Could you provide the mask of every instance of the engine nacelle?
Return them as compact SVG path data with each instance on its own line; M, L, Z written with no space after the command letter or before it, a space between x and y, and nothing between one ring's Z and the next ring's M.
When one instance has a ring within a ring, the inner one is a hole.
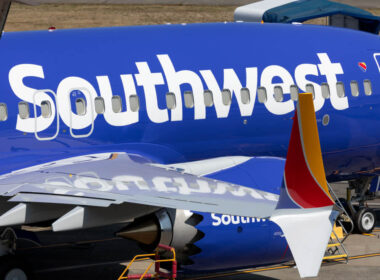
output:
M257 265L265 265L288 261L292 259L287 243L280 228L274 223L266 219L262 219L206 213L195 213L185 210L164 209L159 211L148 217L139 219L117 234L120 236L138 241L142 248L147 251L153 251L159 243L171 246L176 249L177 259L182 269L195 271L218 270L226 269L226 261L229 268L239 268Z

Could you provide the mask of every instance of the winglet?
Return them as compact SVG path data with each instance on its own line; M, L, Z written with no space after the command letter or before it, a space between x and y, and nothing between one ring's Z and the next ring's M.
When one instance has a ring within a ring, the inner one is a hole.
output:
M308 93L299 94L299 99L293 122L281 191L279 201L271 220L278 224L284 233L292 253L301 277L313 277L317 276L332 229L335 218L332 214L332 207L334 203L329 193L326 180L323 163L319 139L312 94Z

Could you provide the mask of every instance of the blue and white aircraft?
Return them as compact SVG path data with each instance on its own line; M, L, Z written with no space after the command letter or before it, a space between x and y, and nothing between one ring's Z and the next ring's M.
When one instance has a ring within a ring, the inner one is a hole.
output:
M377 175L380 169L379 145L380 95L380 39L377 35L344 29L317 26L245 23L212 23L151 26L17 32L4 33L0 41L0 185L0 225L3 229L1 251L3 263L9 267L2 276L17 273L19 279L27 279L27 274L7 264L8 256L14 253L18 229L33 232L43 227L52 237L60 232L121 224L117 236L135 239L151 250L160 243L176 247L183 271L213 271L279 263L294 259L302 277L315 276L318 272L335 217L326 181L357 180ZM317 126L319 132L324 168L318 142ZM300 95L299 91L313 94Z

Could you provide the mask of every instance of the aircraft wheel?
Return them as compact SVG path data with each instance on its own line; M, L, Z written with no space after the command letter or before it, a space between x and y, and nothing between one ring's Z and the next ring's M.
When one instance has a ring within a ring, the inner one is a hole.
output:
M372 232L375 226L376 222L376 215L374 211L372 209L368 208L363 208L359 209L355 216L355 220L354 218L356 230L360 233L368 233Z
M31 280L31 278L25 265L22 261L17 258L13 256L2 256L4 257L0 257L0 280Z

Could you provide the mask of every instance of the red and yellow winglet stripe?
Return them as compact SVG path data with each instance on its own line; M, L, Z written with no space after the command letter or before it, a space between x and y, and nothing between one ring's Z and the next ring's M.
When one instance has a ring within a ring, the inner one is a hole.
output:
M328 190L322 157L312 94L310 93L304 93L299 95L299 99L295 115L290 139L287 158L285 166L284 183L288 195L291 200L287 200L290 204L292 201L295 205L288 207L293 208L296 206L306 208L310 208L330 206L334 204ZM281 208L284 208L284 203L281 203Z

